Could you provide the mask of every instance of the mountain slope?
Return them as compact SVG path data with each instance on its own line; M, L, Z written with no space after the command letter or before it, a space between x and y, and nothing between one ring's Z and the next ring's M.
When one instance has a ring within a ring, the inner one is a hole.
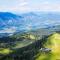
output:
M18 27L23 24L22 21L23 23L22 17L18 15L12 13L6 12L0 12L0 33L5 33L10 32L8 33L15 31L16 31L17 27Z
M45 48L48 48L52 50L49 52L43 53L45 52L39 53L42 54L38 57L37 58L36 60L54 60L58 59L59 60L60 58L60 33L55 33L51 35L47 38L47 41L44 45Z
M58 13L46 13L38 12L40 13L32 12L19 15L8 12L0 12L0 32L1 30L0 34L1 32L5 31L6 33L7 30L11 32L13 30L15 31L13 32L18 31L25 31L34 30L40 28L47 28L47 29L57 25L60 25L60 14ZM3 30L4 31L2 31L2 30Z

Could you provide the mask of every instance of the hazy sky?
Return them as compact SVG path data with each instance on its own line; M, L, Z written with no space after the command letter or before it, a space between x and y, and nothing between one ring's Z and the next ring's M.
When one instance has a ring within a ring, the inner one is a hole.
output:
M60 0L0 0L0 11L4 11L17 12L23 12L36 11L59 11L60 13Z

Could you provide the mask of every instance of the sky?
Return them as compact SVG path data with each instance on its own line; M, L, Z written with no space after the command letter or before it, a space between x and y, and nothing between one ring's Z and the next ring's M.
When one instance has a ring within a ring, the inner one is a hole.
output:
M37 11L56 11L60 12L60 0L0 0L0 11L7 12L24 12Z

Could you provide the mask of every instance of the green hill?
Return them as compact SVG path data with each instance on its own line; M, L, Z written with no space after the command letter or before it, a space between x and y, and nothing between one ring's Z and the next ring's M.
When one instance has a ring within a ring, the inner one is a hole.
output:
M47 38L47 42L43 45L45 49L46 48L48 48L52 50L48 52L44 52L44 51L40 53L37 54L37 56L36 60L60 60L60 34L59 33L55 33L51 35Z

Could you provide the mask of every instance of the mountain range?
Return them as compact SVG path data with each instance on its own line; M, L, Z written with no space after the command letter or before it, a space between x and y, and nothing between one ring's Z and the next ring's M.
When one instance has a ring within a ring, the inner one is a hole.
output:
M57 25L60 25L60 13L54 12L45 12L47 13L39 12L32 12L21 14L16 14L8 12L0 12L0 33L12 33L18 31L27 31L36 29L41 28L50 28Z

